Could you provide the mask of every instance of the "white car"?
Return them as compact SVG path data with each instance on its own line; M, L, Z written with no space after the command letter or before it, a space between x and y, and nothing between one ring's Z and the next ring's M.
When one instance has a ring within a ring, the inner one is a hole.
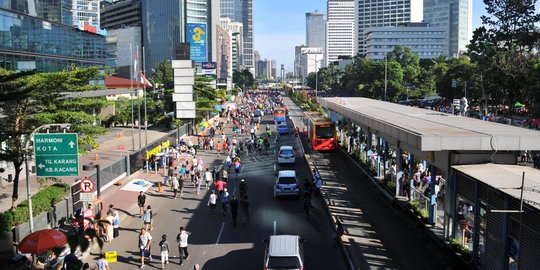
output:
M279 151L278 154L278 164L295 164L295 155L294 150L292 146L281 146Z
M269 270L283 269L298 270L302 270L304 266L304 259L303 244L304 240L298 235L273 235L266 239L265 240L266 245L264 263L264 269Z
M299 182L297 178L294 170L283 170L278 172L274 187L274 197L283 196L300 196L300 189Z

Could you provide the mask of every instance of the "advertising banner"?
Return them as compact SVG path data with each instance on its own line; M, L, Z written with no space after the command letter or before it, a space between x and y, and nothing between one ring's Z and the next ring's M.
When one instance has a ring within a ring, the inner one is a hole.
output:
M192 61L199 62L207 62L207 25L203 23L188 23L187 25L188 31L187 35L190 46L190 56Z

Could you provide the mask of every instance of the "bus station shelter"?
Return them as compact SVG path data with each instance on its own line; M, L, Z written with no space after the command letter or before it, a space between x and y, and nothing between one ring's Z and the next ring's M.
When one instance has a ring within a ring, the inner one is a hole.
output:
M376 173L379 176L390 168L388 153L392 152L395 160L396 175L394 179L396 188L396 196L402 195L400 180L404 173L415 173L412 165L417 164L430 172L432 177L439 176L445 180L443 186L436 187L437 181L430 181L429 194L419 194L425 199L429 214L429 223L434 224L439 223L442 228L441 238L450 239L463 238L463 231L468 229L467 236L481 233L478 226L464 226L462 215L465 208L475 211L479 208L476 185L466 185L458 166L484 164L516 166L520 152L525 150L532 151L540 151L540 132L519 127L449 114L436 111L365 98L354 97L319 98L318 100L333 121L342 127L347 124L347 133L341 132L343 138L346 134L350 145L363 149L371 154L371 162L375 163ZM473 246L469 236L463 244L475 252L481 248L490 248L479 244ZM459 196L467 192L466 200L469 204L462 203ZM492 174L493 178L503 178L502 175ZM410 200L415 199L413 194L407 194ZM498 230L503 230L504 223L500 223ZM479 256L473 256L478 263ZM504 208L497 204L494 208ZM473 177L474 181L483 182ZM478 237L472 242L478 242ZM497 189L496 184L492 189Z

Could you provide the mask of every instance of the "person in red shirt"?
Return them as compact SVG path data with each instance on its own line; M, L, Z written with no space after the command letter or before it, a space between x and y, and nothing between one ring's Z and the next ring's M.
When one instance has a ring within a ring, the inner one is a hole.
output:
M225 187L227 184L226 182L221 179L219 179L215 184L215 186L219 193L220 197L222 197L223 191Z

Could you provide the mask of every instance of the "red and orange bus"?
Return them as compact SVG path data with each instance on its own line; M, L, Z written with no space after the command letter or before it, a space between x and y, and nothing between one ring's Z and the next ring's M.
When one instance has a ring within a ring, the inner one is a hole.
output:
M285 107L276 107L273 112L274 120L275 123L278 124L284 122L286 122L287 110L287 108Z
M304 112L303 116L302 121L304 125L303 129L303 133L307 136L307 128L309 121L310 118L323 117L325 117L319 112Z
M331 119L327 117L316 117L308 117L307 120L306 133L313 150L318 151L334 151L338 149L338 143L335 123Z

